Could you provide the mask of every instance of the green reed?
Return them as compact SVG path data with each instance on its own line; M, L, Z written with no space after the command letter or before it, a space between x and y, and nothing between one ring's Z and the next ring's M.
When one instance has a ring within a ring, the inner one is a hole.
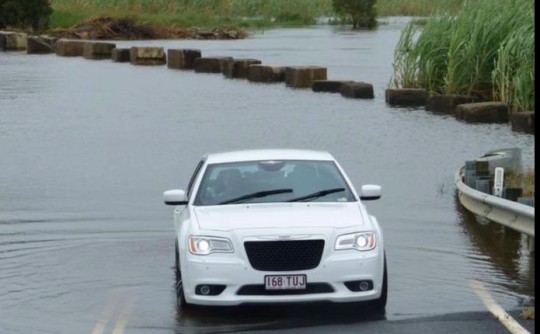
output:
M376 3L378 15L383 16L428 16L435 13L446 12L454 12L460 8L464 0L380 0Z
M463 7L455 13L443 13L429 17L426 23L422 28L411 22L402 32L394 53L394 72L389 85L396 87L425 87L430 94L459 94L475 96L482 100L493 100L506 102L512 111L534 110L534 0L472 0L463 2Z

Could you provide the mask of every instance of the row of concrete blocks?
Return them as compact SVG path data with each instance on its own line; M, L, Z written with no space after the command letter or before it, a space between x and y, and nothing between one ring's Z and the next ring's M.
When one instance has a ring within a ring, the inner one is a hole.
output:
M260 60L254 59L245 59L229 57L202 57L201 51L197 49L169 49L166 55L163 47L144 47L116 48L115 43L99 42L91 42L76 40L57 40L55 47L56 54L60 56L81 56L87 59L111 59L116 62L129 62L135 65L166 65L172 69L194 70L199 73L221 73L228 78L240 78L255 82L268 83L285 82L286 86L296 88L311 88L316 92L340 92L344 97L357 98L374 98L373 86L367 83L350 81L335 81L327 80L327 69L319 66L279 66L262 64Z
M527 111L510 113L507 105L501 102L477 102L475 96L459 95L454 94L446 95L438 95L428 96L426 89L416 88L407 88L403 89L387 89L385 96L386 101L389 105L405 107L420 107L424 106L427 111L438 113L453 115L458 119L470 123L506 123L510 122L512 130L531 134L535 134L534 111Z
M259 59L235 59L231 57L203 57L199 49L169 49L166 56L162 47L133 47L129 49L120 49L113 43L92 42L77 40L56 40L48 37L28 36L20 33L0 32L0 50L27 50L27 53L55 53L60 56L82 56L88 59L111 59L117 62L130 62L137 65L162 65L167 64L169 68L180 69L192 69L196 72L221 73L229 78L244 78L254 82L285 82L287 86L298 88L311 88L316 92L340 92L344 97L370 99L374 97L373 86L363 82L327 80L327 71L325 67L311 66L285 66L263 65ZM429 111L454 115L458 119L472 123L511 123L512 130L534 134L534 112L509 113L507 105L500 102L476 102L474 97L461 95L439 95L429 96L424 88L406 88L404 89L386 89L385 94L386 103L392 106L407 107L424 107Z

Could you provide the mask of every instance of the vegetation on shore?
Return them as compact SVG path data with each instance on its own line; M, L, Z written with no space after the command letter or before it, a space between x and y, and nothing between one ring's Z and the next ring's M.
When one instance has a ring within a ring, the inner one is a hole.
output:
M0 0L0 29L3 29L9 26L20 27L29 27L35 30L39 30L48 28L49 21L49 17L52 11L49 0L27 0L23 1L11 0Z
M316 23L316 19L320 17L337 17L333 7L333 0L172 0L52 0L53 13L51 17L51 26L55 28L68 28L91 18L99 16L108 16L122 18L132 18L142 24L167 24L183 26L213 27L221 25L231 25L244 28L256 28L310 25ZM376 11L379 16L424 16L443 11L455 11L464 0L386 0L376 2Z
M455 13L447 12L429 17L422 28L412 22L403 31L394 56L394 73L389 86L408 88L426 88L430 94L455 94L476 96L480 101L501 101L508 105L511 111L534 111L535 92L534 87L534 0L471 0L464 2L462 7Z
M516 188L523 188L523 197L535 197L535 187L534 189L535 181L535 172L534 168L529 168L521 173L517 174L510 171L505 177L506 186Z
M192 35L193 29L210 29L226 27L235 27L239 29L263 29L269 27L303 26L315 24L319 18L328 18L327 22L334 24L350 24L355 28L375 28L375 15L386 16L412 15L421 16L440 11L454 11L463 0L387 0L383 1L369 0L183 0L24 0L0 0L0 29L29 30L35 33L43 32L50 27L54 31L60 30L60 34L72 34L75 29L94 24L100 20L120 22L130 21L133 29L151 30L154 38L179 38Z

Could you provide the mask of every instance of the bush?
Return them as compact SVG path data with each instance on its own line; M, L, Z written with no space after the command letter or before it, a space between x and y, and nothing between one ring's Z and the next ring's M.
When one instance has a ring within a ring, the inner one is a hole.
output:
M49 22L49 17L52 12L52 9L50 4L50 0L0 0L0 29L8 27L28 28L29 27L35 30L39 30L48 28Z
M376 0L333 0L332 3L336 13L346 17L346 21L350 21L353 25L353 29L371 29L376 27L376 12L375 8Z

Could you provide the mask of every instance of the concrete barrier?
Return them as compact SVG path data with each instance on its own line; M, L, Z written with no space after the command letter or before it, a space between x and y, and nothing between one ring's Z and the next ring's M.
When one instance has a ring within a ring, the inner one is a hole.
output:
M26 50L27 54L48 54L53 52L53 40L37 36L28 36L27 41L27 46Z
M114 48L111 52L111 58L113 62L130 62L131 52L132 51L128 48Z
M352 83L355 81L335 80L314 80L312 84L312 91L317 92L321 92L340 93L340 90L343 85L347 83Z
M56 43L55 51L58 56L68 57L72 57L83 56L84 50L84 46L87 42L86 41L78 40L59 39Z
M470 103L474 103L476 99L472 96L462 95L455 95L452 94L448 95L435 95L427 98L426 106L425 110L440 113L451 114L455 114L457 105L462 104Z
M285 82L285 67L282 66L272 65L254 64L256 65L250 65L248 69L247 79L252 82L267 83Z
M194 69L195 65L195 59L201 58L201 51L198 49L169 49L167 53L168 62L167 63L168 68L175 69Z
M427 94L425 89L419 88L405 88L401 89L386 89L385 94L385 99L386 103L392 106L413 107L425 106L426 104Z
M457 119L472 123L505 123L509 122L508 106L501 102L481 102L477 103L461 104L457 106L455 115Z
M130 63L134 65L166 65L166 55L164 51L163 47L130 47Z
M294 88L308 88L312 87L313 81L318 80L327 80L327 68L316 66L286 66L285 69L285 80L286 86Z
M27 35L23 33L8 32L0 31L0 51L24 51L27 47Z
M530 134L535 134L535 115L534 117L535 112L531 111L525 111L521 112L514 112L510 114L510 118L511 126L512 130L515 131L522 132Z
M231 57L199 57L201 58L196 58L194 64L194 68L195 72L202 73L223 73L224 63L227 59L228 60L234 59Z
M354 82L352 83L347 83L342 86L340 90L341 95L345 97L351 98L370 99L374 99L374 92L373 85L368 83L360 82Z
M229 59L224 61L223 66L223 75L228 78L241 78L243 79L248 77L248 70L250 65L261 64L261 60L247 58L245 59Z
M96 42L89 42L84 45L83 50L83 57L86 59L96 60L107 59L111 59L112 55L112 50L116 48L116 46L114 43Z

